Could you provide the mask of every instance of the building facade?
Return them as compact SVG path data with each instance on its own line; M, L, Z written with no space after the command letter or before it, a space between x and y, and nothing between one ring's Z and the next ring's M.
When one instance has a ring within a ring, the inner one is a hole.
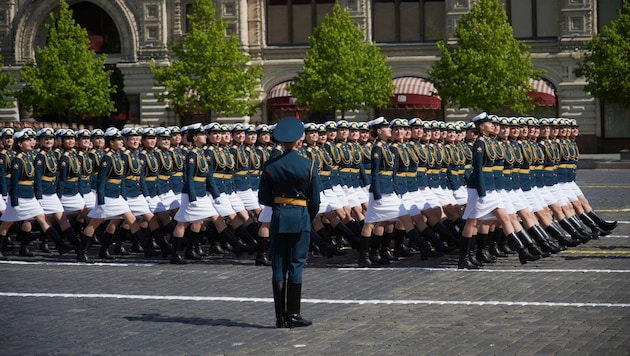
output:
M534 67L545 71L542 81L531 82L537 91L530 94L538 98L541 105L531 114L538 117L562 116L578 119L581 131L580 144L584 152L615 152L624 147L630 137L630 130L624 122L629 113L615 106L605 106L583 90L586 81L573 73L583 55L583 44L616 16L616 10L621 7L621 0L502 0L516 37L529 44ZM418 117L426 119L467 120L477 114L465 108L444 107L439 99L430 95L434 88L428 80L427 72L440 55L434 42L442 39L455 43L454 33L458 18L472 9L475 0L338 0L367 38L376 43L392 68L396 89L391 108L344 114L347 119L366 120L376 115ZM155 93L162 91L155 84L149 68L151 62L166 65L174 59L169 51L169 44L178 43L186 33L187 24L186 15L192 11L193 0L68 0L76 21L88 30L93 49L99 53L108 53L107 63L122 75L128 108L121 116L130 122L146 125L177 124L183 121L156 99ZM217 12L228 24L227 33L239 36L244 51L251 56L252 64L262 65L265 74L259 88L261 109L255 116L244 118L216 118L221 121L273 122L284 116L297 113L315 122L332 118L310 114L295 105L295 100L286 89L286 85L301 69L307 48L307 37L332 9L335 0L216 0ZM0 0L0 53L4 58L4 69L13 72L16 78L21 65L33 60L36 48L44 46L46 38L45 24L58 5L58 1ZM0 121L18 121L27 116L16 102L14 108L0 110Z

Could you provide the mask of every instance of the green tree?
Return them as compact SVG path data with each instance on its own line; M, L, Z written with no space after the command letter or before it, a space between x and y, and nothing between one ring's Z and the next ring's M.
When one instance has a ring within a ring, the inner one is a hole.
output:
M14 103L6 98L14 95L13 91L9 87L15 83L15 81L9 72L5 72L3 68L0 74L0 108L4 108L11 107ZM3 63L3 58L4 57L0 56L0 63Z
M193 11L188 17L190 25L182 43L171 47L177 58L165 68L152 64L152 70L157 84L165 88L165 92L157 95L159 101L169 103L178 115L185 115L193 112L249 115L253 114L257 106L252 103L253 99L258 98L256 88L262 75L262 67L248 65L250 57L240 51L238 36L226 37L227 24L216 16L216 10L212 0L198 0L193 5Z
M574 73L579 76L584 76L588 83L584 89L592 95L607 102L621 104L626 107L630 107L630 59L630 0L624 0L621 8L618 12L618 18L603 28L602 33L595 36L584 45L588 51Z
M443 40L436 45L442 54L441 59L433 63L429 75L441 98L447 104L467 108L498 112L508 110L523 114L535 107L535 100L526 95L530 90L529 79L539 79L542 72L533 69L527 46L513 37L512 29L508 22L504 6L496 0L481 0L473 6L471 11L460 18L456 28L457 46L449 47Z
M105 69L105 54L95 58L95 52L89 49L90 44L86 30L75 23L72 17L72 12L65 1L61 0L58 13L51 13L50 17L51 21L46 26L48 33L47 44L42 48L37 48L34 61L26 64L20 71L20 81L24 83L24 87L16 93L16 97L28 108L32 109L33 116L37 118L45 117L48 119L68 122L73 119L108 115L114 111L114 104L110 97L116 88L110 85L110 72Z
M393 93L392 72L390 67L386 65L386 57L381 54L376 46L365 41L363 33L354 24L347 11L341 9L337 2L333 7L332 14L326 15L322 23L316 27L308 40L310 47L306 54L303 68L288 86L291 95L295 97L299 106L308 106L312 112L333 112L340 110L343 118L345 112L349 110L366 109L373 107L385 107L391 104L389 100Z

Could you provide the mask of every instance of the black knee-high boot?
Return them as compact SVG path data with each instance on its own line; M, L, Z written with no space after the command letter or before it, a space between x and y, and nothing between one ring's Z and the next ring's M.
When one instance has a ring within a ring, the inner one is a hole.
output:
M286 322L286 282L282 281L283 282L272 282L272 287L274 299L274 303L276 319L276 328L283 328L287 327Z
M49 227L44 233L47 237L51 239L55 244L55 246L58 251L59 255L62 255L71 250L73 250L68 246L67 246L63 240L62 236L59 234L57 230L52 227Z
M196 244L200 234L199 232L195 232L191 230L187 232L186 238L185 257L188 260L199 260L203 258L197 254L196 251Z
M500 250L509 255L510 254L515 254L518 252L513 250L508 242L507 236L505 235L502 228L498 227L495 230L495 235L497 238L497 243L499 247Z
M301 315L300 311L301 307L301 293L302 283L292 283L288 282L287 285L287 307L286 324L288 328L300 327L304 327L312 325L312 321L304 319Z
M468 238L469 244L469 260L474 264L480 267L484 265L483 264L480 260L477 259L478 237L477 235L473 235L469 240Z
M77 250L76 248L77 257L77 261L80 262L89 263L93 263L93 262L87 255L88 246L90 245L90 241L92 238L81 233L79 236L79 244Z
M382 258L380 254L380 248L382 240L382 236L374 235L372 237L370 248L370 253L369 257L373 264L392 264L390 263L392 262L387 259Z
M115 258L109 254L109 247L116 238L117 237L113 234L106 232L105 232L101 238L101 245L99 251L99 255L98 253L99 258L107 260L112 260Z
M158 227L158 228L150 232L156 242L160 248L161 255L164 259L165 258L171 253L171 247L166 240L165 237L163 229Z
M588 242L591 238L590 234L584 234L580 232L573 225L570 221L570 220L566 218L559 221L558 222L559 224L566 232L570 234L573 239L576 239L584 243Z
M471 238L462 237L460 244L459 251L458 269L478 269L481 267L473 263L472 263L469 257L470 253L469 248L471 244L470 242Z
M448 246L457 247L459 244L460 239L458 235L452 233L451 230L446 227L442 222L438 222L431 227L432 230L438 234L439 234L440 238L448 244Z
M591 217L584 213L580 214L579 215L579 219L585 225L589 228L590 228L593 234L592 235L596 239L600 236L604 236L612 234L611 233L611 231L600 228L596 223L596 222L591 219Z
M338 256L345 255L347 252L340 250L338 246L334 244L332 239L329 234L327 228L322 228L316 232L321 239L320 251L328 257L330 258L334 256Z
M30 242L30 232L19 230L18 234L17 235L19 243L20 243L19 252L18 251L19 256L28 257L32 257L35 255L29 250L28 245Z
M615 229L617 227L618 223L619 222L615 221L610 222L606 221L599 215L593 210L590 210L592 211L586 213L598 226L605 230L611 231Z
M588 227L584 225L577 215L572 215L572 216L568 218L569 222L581 233L585 235L590 236L591 239L595 239L599 238L599 230L595 230L590 232L587 231Z
M413 229L407 232L408 235L411 241L418 245L420 252L421 260L426 260L430 257L442 257L443 253L439 251L433 251L430 246L422 237L420 233L417 229L413 228Z
M0 259L4 259L5 257L3 253L7 239L7 235L0 235Z
M137 241L142 247L145 259L150 259L153 255L154 250L153 247L153 243L152 238L145 233L142 229L137 229L139 230L132 234L132 238Z
M188 262L187 260L183 259L179 253L179 252L183 246L184 240L183 236L182 238L173 236L172 239L172 249L170 261L171 264L187 264Z
M413 256L413 252L404 244L405 234L406 236L406 231L401 229L394 229L394 256L398 258L401 257L408 257Z
M353 249L358 249L359 238L360 235L355 235L352 230L349 229L346 225L341 222L339 222L334 228L334 230L340 234L348 243Z
M507 240L510 245L510 249L516 250L519 256L519 260L521 264L525 264L529 261L534 261L540 259L540 256L531 254L525 247L523 243L514 232L507 235Z
M271 266L272 264L268 257L269 243L269 238L258 237L257 238L257 252L255 260L255 266Z
M491 231L488 238L489 252L493 255L497 257L502 257L500 258L508 257L508 254L502 251L499 247L497 238L498 238L496 231Z
M372 263L369 254L369 247L371 244L371 237L365 237L361 236L359 242L359 251L358 264L359 268L371 267L378 266Z
M254 251L256 246L256 242L254 238L243 225L242 225L237 228L234 229L234 234L240 238L248 247L248 253L251 253L250 254Z
M385 232L382 238L381 243L380 252L381 258L384 258L390 261L397 261L400 259L399 258L393 255L390 249L390 245L393 238L393 232Z
M549 257L550 253L542 251L534 239L523 229L522 229L516 233L519 238L523 243L531 254L536 255L543 257Z
M225 228L219 235L223 241L227 242L231 245L236 256L239 257L245 252L249 252L253 251L253 246L247 246L242 243L229 229L230 228Z
M562 229L560 229L553 223L543 229L553 238L556 239L561 246L569 247L573 247L577 246L582 243L580 240L567 237L562 233Z
M496 257L490 253L489 248L488 237L489 239L489 234L485 234L477 233L477 246L476 257L480 262L485 263L496 263Z
M560 252L560 249L555 247L550 243L546 239L541 230L544 232L542 229L538 230L535 225L527 229L528 234L537 242L543 252L556 253Z
M428 243L436 250L446 254L452 252L456 247L450 245L447 247L439 237L435 233L431 228L427 226L424 230L421 231L421 234Z

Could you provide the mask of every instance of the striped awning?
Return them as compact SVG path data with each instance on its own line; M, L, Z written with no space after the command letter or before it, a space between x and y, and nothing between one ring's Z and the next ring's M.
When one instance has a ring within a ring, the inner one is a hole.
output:
M395 85L394 96L390 99L392 103L399 107L402 107L412 109L421 109L434 110L441 109L442 105L441 100L437 95L437 91L431 82L419 77L401 77L393 79L393 84Z
M556 96L555 89L550 83L545 80L538 80L530 79L529 83L531 90L526 94L529 96L536 99L538 105L545 106L556 106Z
M279 109L285 111L292 111L299 110L296 104L296 98L292 97L290 93L287 89L287 84L290 82L285 82L278 84L271 88L267 97L266 104L267 109L270 110Z
M288 97L292 96L291 95L287 89L287 86L288 82L284 82L279 84L278 84L272 88L269 92L268 98Z

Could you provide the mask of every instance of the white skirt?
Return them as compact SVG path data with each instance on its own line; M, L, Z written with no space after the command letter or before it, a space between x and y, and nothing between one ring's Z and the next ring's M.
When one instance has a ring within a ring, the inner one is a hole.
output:
M219 215L225 217L236 213L237 212L234 208L230 196L225 193L221 193L219 197L214 199L214 206ZM211 196L209 192L208 191L208 196ZM182 203L183 206L183 200Z
M405 208L408 212L409 215L412 216L420 215L422 210L421 209L417 202L420 200L417 196L418 195L418 191L413 191L415 192L408 192L403 194L401 198L403 202Z
M271 222L272 214L272 207L263 205L261 204L262 209L258 217L258 221L261 223L269 223Z
M585 195L583 193L575 181L573 181L568 183L568 188L573 190L573 192L577 197Z
M383 194L381 199L375 202L374 196L371 192L365 217L365 222L369 223L391 221L397 221L400 216L407 215L408 213L402 201L398 195L394 193L388 194Z
M502 200L504 205L504 208L508 214L514 214L518 211L517 210L513 204L512 200L513 198L505 189L501 189L498 193L502 196Z
M464 211L463 218L464 219L496 220L496 218L493 213L496 208L505 208L502 195L495 191L487 191L485 197L479 197L476 189L470 188L468 190L468 199L466 207Z
M86 204L84 198L78 193L75 195L70 196L68 195L63 195L60 199L62 205L66 213L75 213L79 211L83 210Z
M323 191L321 192L320 193L320 202L318 210L318 214L322 214L332 210L332 209Z
M214 216L219 215L210 197L208 196L197 197L196 201L190 202L188 193L181 193L181 205L174 217L175 221L186 222L193 222L202 221Z
M46 215L65 211L64 208L59 198L56 194L44 194L39 202L44 211Z
M467 203L468 191L467 187L462 185L457 190L453 191L453 195L457 205L464 205Z
M573 202L578 200L578 195L576 195L570 183L558 183L557 185L559 189L563 192L563 195L570 201L568 202Z
M128 197L126 201L129 209L135 217L139 217L152 212L146 198L142 195L134 197Z
M342 205L343 206L350 206L348 199L343 189L340 185L336 185L332 187L333 192L336 194L339 201Z
M23 221L31 219L36 216L44 214L44 211L38 200L35 198L18 198L18 206L11 206L9 196L8 201L9 201L4 212L0 218L0 221Z
M163 194L159 195L159 197L166 209L167 210L173 210L179 208L181 195L180 194L176 195L174 193L171 189L169 191Z
M237 191L236 194L246 210L250 211L255 210L260 208L260 204L258 202L257 196L252 189L247 189L249 190L241 191Z
M437 208L441 206L439 201L437 197L431 189L427 187L419 187L418 192L417 199L420 199L416 202L422 211L429 209Z
M167 210L167 208L158 195L155 196L151 197L145 197L146 200L148 204L150 211L154 213L158 213L163 212Z
M121 215L131 211L127 202L122 196L116 198L106 197L105 196L103 205L96 204L94 208L88 213L88 217L95 219L102 219L106 220L111 219L122 218Z
M540 197L538 195L537 190L536 190L532 188L531 190L523 192L525 198L532 212L538 212L544 210L544 200Z
M0 212L6 211L5 210L7 206L6 201L6 197L2 196L2 199L0 199Z
M353 187L346 186L342 186L342 189L348 201L348 204L352 207L359 206L361 205L361 201L360 201L358 196L355 192Z
M517 212L526 209L532 211L531 207L529 205L528 201L523 192L520 188L517 190L512 190L508 191L508 195L510 196L510 201L514 207Z
M453 193L450 189L446 189L441 187L436 187L438 188L430 188L434 193L440 202L441 204L439 205L457 205L457 201L455 199L453 195Z
M83 195L83 199L85 204L84 207L85 208L90 210L94 208L96 204L96 196L95 192L91 191L91 192L84 194Z
M337 192L334 192L332 188L330 189L325 189L323 192L324 196L325 196L328 203L331 206L332 210L342 209L344 205L340 202L336 193Z

